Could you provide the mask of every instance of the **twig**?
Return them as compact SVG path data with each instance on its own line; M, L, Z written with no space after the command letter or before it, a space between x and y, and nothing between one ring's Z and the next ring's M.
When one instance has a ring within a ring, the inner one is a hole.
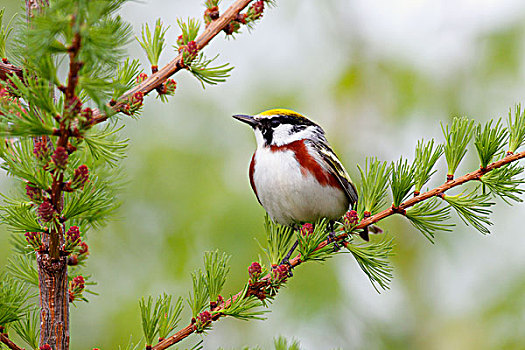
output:
M115 111L119 111L121 107L127 103L128 99L138 92L146 95L160 86L170 77L185 67L182 62L183 54L181 53L169 63L150 76L140 84L127 91L123 95L118 98L116 103L112 105L108 105ZM217 19L213 21L195 41L197 46L197 51L200 51L232 21L236 19L238 15L252 0L237 0ZM96 108L93 112L93 124L97 124L105 121L109 117L98 110Z
M183 55L181 52L169 63L150 76L140 84L127 91L114 102L107 106L117 112L127 103L129 98L140 92L145 95L158 88L170 77L185 67L183 63ZM250 4L254 0L237 0L217 19L213 21L195 41L197 46L197 52L203 49L211 40L225 29L233 20L237 19L240 12ZM0 80L6 80L10 74L15 74L22 78L22 69L11 64L0 62ZM109 116L94 108L92 124L97 124L107 120Z
M18 346L8 338L7 334L5 333L0 332L0 342L4 343L9 349L16 350L24 350L24 349Z
M12 74L13 74L17 75L20 79L23 79L23 73L22 69L10 63L6 63L2 61L0 61L0 80L7 80L8 76Z
M447 182L440 186L409 199L399 205L396 209L390 208L379 213L364 219L353 229L356 230L364 228L394 214L399 213L403 210L432 197L442 194L448 190L470 181L477 180L483 175L493 170L515 161L525 158L525 151L508 155L501 159L488 165L485 169L479 169L475 171ZM173 335L160 342L151 349L153 350L163 350L187 337L197 330L194 324L190 324ZM243 292L240 292L223 302L225 303L211 311L219 312L215 316L214 321L224 316L219 311L227 308L241 296ZM289 261L289 267L294 268L302 263L300 254L299 254ZM344 241L348 236L347 232L332 238L331 242L338 241ZM325 241L317 246L316 250L321 249L330 243ZM260 279L260 281L268 281L271 277L270 273Z

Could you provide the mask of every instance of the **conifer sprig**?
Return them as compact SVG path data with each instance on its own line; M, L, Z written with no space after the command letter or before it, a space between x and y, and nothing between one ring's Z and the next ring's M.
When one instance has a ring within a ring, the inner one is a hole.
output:
M521 104L517 104L519 105L515 106L514 118L512 118L512 111L510 108L507 122L509 133L509 138L508 153L514 153L525 141L525 110L522 111Z
M15 17L14 15L9 21L5 26L3 22L3 17L5 13L5 9L3 8L1 9L0 10L0 60L3 60L7 62L7 57L6 44L11 33L12 33L13 29L10 25Z
M329 243L319 249L319 245L323 242L327 240L329 219L322 219L315 223L311 230L300 229L302 230L296 230L296 237L299 243L298 246L298 251L301 256L301 260L305 262L310 260L315 261L324 261L333 255L334 251L334 243Z
M200 269L192 273L192 277L193 289L188 298L188 303L192 311L193 318L195 318L204 310L207 305L208 301L208 292L206 286L207 284L205 276Z
M220 312L222 315L229 316L242 320L262 320L264 319L263 315L269 311L260 309L262 305L261 301L254 296L248 296L248 283L243 289L239 296L236 298L231 297L230 300L233 300L229 306L224 308Z
M206 58L203 53L200 53L196 59L194 60L188 70L198 79L204 89L206 84L213 85L226 81L226 78L230 76L230 72L233 68L227 63L214 67L210 67L210 64L214 62L219 55L217 55L210 59Z
M5 327L12 323L21 319L28 310L28 306L26 303L28 291L22 284L23 283L14 280L8 276L2 275L0 278L0 326Z
M455 209L459 216L466 225L471 225L483 234L489 234L490 232L487 226L493 225L492 224L488 216L492 213L489 207L496 203L491 202L488 194L479 193L478 189L475 189L466 194L461 194L452 196L450 195L443 195L442 197L451 207Z
M139 43L146 53L152 68L152 71L155 72L158 70L158 64L160 56L165 46L165 35L170 26L163 28L163 25L160 19L157 19L153 33L153 35L151 31L148 24L143 24L142 29L141 36L142 40L137 37L136 38Z
M421 202L412 207L405 212L405 215L414 226L432 243L434 243L434 237L435 233L441 231L448 232L452 231L453 224L447 222L450 218L450 207L442 207L437 199L434 197L426 201Z
M367 158L366 161L364 170L358 165L361 177L361 183L359 187L359 198L357 211L360 218L372 215L378 212L386 203L385 197L391 168L387 166L387 162L381 162L374 158Z
M183 308L183 300L180 296L172 306L172 296L168 295L164 293L158 299L161 306L159 310L159 315L156 315L159 317L158 330L159 339L164 339L169 336L172 332L177 326L181 319L180 315L181 315Z
M385 236L379 241L365 244L359 243L354 243L354 238L351 238L349 242L344 242L345 246L354 257L362 270L370 280L375 290L379 292L378 286L379 287L384 290L389 289L389 284L392 278L392 273L393 269L389 262L389 258L392 256L393 240Z
M39 327L40 323L38 311L35 310L27 313L18 321L13 323L12 326L17 335L33 349L39 349L39 343L40 331Z
M525 191L523 188L525 181L524 177L517 177L525 171L523 167L516 163L512 163L495 169L487 173L480 177L480 180L485 187L494 195L498 196L508 204L511 205L510 200L517 202L521 202L523 201L520 197Z
M282 261L287 252L292 247L294 236L294 229L290 227L275 224L266 214L264 226L266 234L266 248L260 242L259 245L269 260L271 265L277 265Z
M445 137L445 142L444 151L448 166L447 179L450 180L454 178L454 174L463 158L467 152L467 146L473 135L474 125L474 121L466 118L461 118L455 117L449 129L449 124L445 125L441 124L442 131Z
M414 195L418 195L425 184L429 181L431 177L437 170L432 171L436 163L443 153L443 145L438 143L434 149L434 138L426 143L422 140L419 140L416 147L414 163Z
M491 120L486 123L482 129L481 123L477 125L475 131L475 139L474 143L480 160L480 168L485 169L495 156L498 153L504 148L507 136L507 132L501 123L501 119L498 120L493 127L492 125L493 121Z
M155 340L155 336L157 335L159 330L160 314L159 314L162 307L161 303L158 298L155 303L153 299L150 295L147 299L143 298L139 301L139 305L141 313L142 324L145 340L147 345L151 346Z
M208 295L209 300L216 300L220 295L230 269L229 262L231 257L225 253L220 254L218 250L210 252L205 252L204 257L205 278Z
M413 186L414 182L414 167L410 165L406 159L403 161L402 156L396 163L392 162L391 167L391 171L390 186L392 191L393 199L393 207L397 208L408 196Z

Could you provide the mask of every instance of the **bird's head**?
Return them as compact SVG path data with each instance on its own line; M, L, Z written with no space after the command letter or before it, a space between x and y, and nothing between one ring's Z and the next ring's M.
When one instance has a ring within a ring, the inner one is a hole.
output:
M311 139L324 138L324 132L321 127L299 113L286 109L271 109L253 116L247 115L234 115L233 117L238 120L248 124L253 128L256 138L258 147L280 146L289 144L291 142L303 139Z

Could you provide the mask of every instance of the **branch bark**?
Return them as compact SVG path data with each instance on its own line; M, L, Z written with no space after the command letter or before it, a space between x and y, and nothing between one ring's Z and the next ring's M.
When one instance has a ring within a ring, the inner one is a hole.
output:
M8 338L7 334L5 333L0 332L0 342L5 344L9 349L14 350L24 350L24 349L18 346Z
M430 198L444 193L448 190L470 181L477 180L483 175L493 170L518 160L525 158L525 151L508 155L501 159L490 164L484 169L479 169L460 177L446 182L440 186L409 199L401 204L398 208L390 208L360 221L354 230L362 229L397 213L403 212L403 210ZM173 335L160 342L151 349L154 350L163 350L179 342L195 332L197 328L194 324L190 324ZM227 308L241 296L243 292L240 292L225 301L224 304L211 311L219 311ZM300 254L299 254L289 261L290 268L294 268L302 263ZM343 241L348 237L348 233L342 233L331 240L333 241ZM316 250L323 248L329 243L326 240L317 246ZM261 281L269 281L272 275L268 274L261 279ZM214 317L214 321L225 315L219 313Z

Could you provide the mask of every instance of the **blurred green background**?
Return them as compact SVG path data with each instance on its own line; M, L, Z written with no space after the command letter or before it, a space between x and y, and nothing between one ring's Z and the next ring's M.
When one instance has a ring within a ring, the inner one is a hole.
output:
M483 121L507 115L508 108L524 100L525 3L514 0L367 1L363 0L277 1L278 7L266 11L263 19L252 32L245 31L234 40L225 40L221 34L206 50L209 56L221 53L220 62L230 62L235 68L226 83L202 90L199 83L184 71L175 76L179 88L168 104L161 104L153 95L148 97L141 119L127 120L124 132L130 139L129 157L121 165L129 181L120 199L124 204L107 227L90 233L88 271L99 284L93 289L100 295L71 309L71 349L112 349L141 338L138 298L165 292L186 297L190 287L190 272L201 265L203 251L217 248L232 255L231 270L225 294L237 292L247 277L247 266L261 254L256 239L263 240L263 212L250 188L247 173L249 160L255 147L252 130L230 118L235 113L255 113L279 106L299 111L322 125L338 155L354 179L359 175L356 166L372 155L391 162L401 155L411 158L418 138L442 138L439 123L461 114ZM275 335L298 339L304 349L525 349L525 265L523 223L524 205L499 204L494 208L492 235L483 236L460 222L454 232L438 235L434 246L400 217L388 219L381 225L396 238L395 276L390 290L377 294L350 255L341 255L322 265L311 264L300 267L273 305L266 321L243 322L228 318L218 322L204 339L205 349L229 349L259 345L269 350ZM202 1L158 1L130 2L122 14L139 34L142 22L152 24L159 17L173 28L168 32L168 41L173 43L178 35L176 17L202 17ZM10 253L8 235L3 227L0 237L0 266L4 265ZM463 173L478 166L472 147L459 171ZM7 6L7 16L21 10L22 1L3 0L1 6ZM148 66L138 44L129 45L130 56L139 57ZM442 159L433 185L443 182L446 170ZM174 55L168 48L160 60L166 64ZM9 186L3 173L0 182L2 192Z

